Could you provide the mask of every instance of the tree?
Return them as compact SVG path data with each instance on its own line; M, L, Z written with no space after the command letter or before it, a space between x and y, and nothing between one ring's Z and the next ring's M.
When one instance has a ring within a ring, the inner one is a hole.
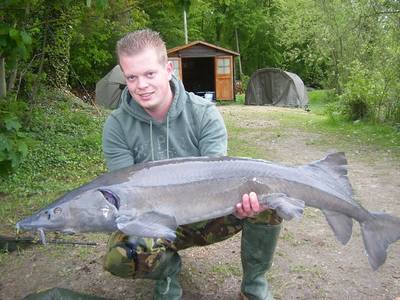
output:
M166 43L168 49L175 46L180 45L184 42L184 33L181 23L182 25L181 9L176 7L174 1L141 0L139 0L138 5L144 12L148 17L148 22L146 25L150 28L160 33Z
M35 5L37 1L14 0L3 3L0 12L0 93L0 97L5 97L7 94L7 84L6 73L10 74L8 87L9 91L13 89L17 70L17 63L19 59L28 59L32 40L30 35L26 30L30 20L28 17L30 8Z
M300 0L298 1L287 1L283 3L281 16L275 26L281 29L279 33L282 52L282 68L297 74L309 85L316 87L321 87L326 79L329 75L330 69L330 52L326 46L322 46L327 38L324 33L321 33L321 27L325 26L320 18L318 10L314 0Z
M107 72L114 67L117 62L115 51L116 42L124 35L128 32L147 26L149 22L148 17L138 5L136 0L116 0L109 3L106 9L98 9L88 8L84 9L79 19L75 30L72 35L70 51L70 62L71 66L69 82L73 88L82 88L81 84L86 88L91 89L95 86L96 82L102 78Z
M63 89L66 89L68 85L68 78L70 62L70 47L72 36L77 24L77 20L82 11L81 10L84 5L82 3L71 0L63 0L61 1L53 1L45 5L42 16L43 24L42 31L43 33L42 38L46 37L46 41L44 50L45 60L45 66L44 70L47 75L47 84L51 86Z

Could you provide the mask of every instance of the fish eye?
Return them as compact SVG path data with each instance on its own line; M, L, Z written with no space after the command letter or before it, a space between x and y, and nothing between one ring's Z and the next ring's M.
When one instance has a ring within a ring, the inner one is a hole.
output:
M53 210L54 214L61 214L62 210L63 209L59 207L55 207L57 208L53 208L55 209Z

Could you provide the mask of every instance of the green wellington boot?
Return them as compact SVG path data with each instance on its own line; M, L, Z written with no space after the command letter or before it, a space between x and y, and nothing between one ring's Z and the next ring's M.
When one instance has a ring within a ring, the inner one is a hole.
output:
M181 261L180 257L177 252L171 251L167 251L165 256L165 260L161 262L154 272L156 274L158 270L162 274L156 282L154 288L154 300L177 300L181 299L182 295L182 289L178 279L181 268Z
M273 256L277 243L281 227L281 224L276 225L262 224L255 224L248 221L244 221L243 226L241 244L241 256L243 271L243 278L241 288L241 292L244 299L255 300L269 300L273 299L272 295L270 291L266 277L266 273L272 265Z

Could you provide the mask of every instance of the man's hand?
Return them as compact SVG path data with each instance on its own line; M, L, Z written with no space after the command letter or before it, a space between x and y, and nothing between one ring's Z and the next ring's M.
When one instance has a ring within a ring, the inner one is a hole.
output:
M244 194L242 197L242 202L239 202L236 206L236 210L234 213L235 216L240 219L243 219L247 217L252 217L263 211L267 209L267 207L263 205L260 204L257 197L257 193L252 192L248 194Z

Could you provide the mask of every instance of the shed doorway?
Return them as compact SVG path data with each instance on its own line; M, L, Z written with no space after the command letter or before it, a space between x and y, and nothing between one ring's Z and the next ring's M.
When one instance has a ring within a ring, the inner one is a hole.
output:
M182 73L183 83L187 91L191 91L200 96L205 96L206 92L207 93L213 92L213 98L215 98L215 74L214 57L198 57L194 58L182 58Z

